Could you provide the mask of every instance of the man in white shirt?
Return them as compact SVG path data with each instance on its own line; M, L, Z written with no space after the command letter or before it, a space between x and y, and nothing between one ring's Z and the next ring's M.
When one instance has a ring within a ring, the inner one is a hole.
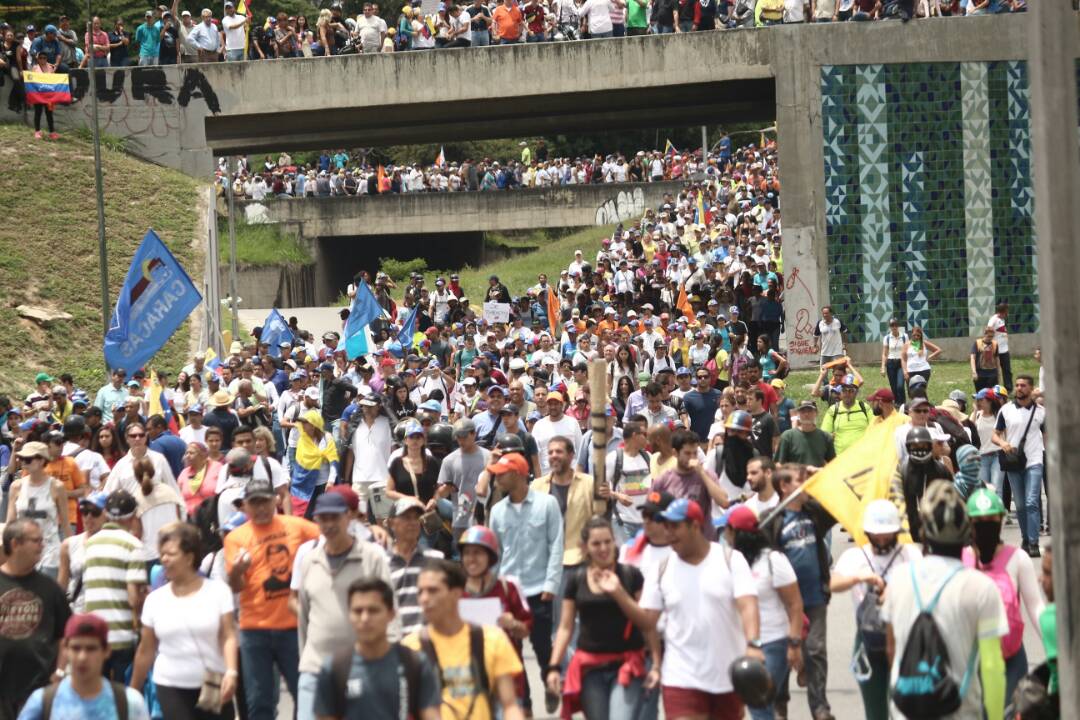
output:
M587 0L579 9L579 14L583 19L584 30L588 32L591 39L613 37L613 25L611 19L611 12L613 3L619 7L625 7L623 0Z
M222 24L225 40L225 53L227 61L244 61L244 52L247 40L246 26L249 22L249 15L237 15L233 1L227 0L224 6L225 13L222 19Z
M1024 457L1024 468L1010 469L1004 467L1006 478L1010 484L1023 540L1022 547L1032 557L1040 557L1039 538L1041 522L1041 496L1043 472L1045 409L1034 401L1033 394L1035 383L1031 376L1021 375L1016 378L1014 393L1014 401L1003 406L999 411L992 441L1006 453L1017 451Z
M839 319L834 316L830 306L824 306L821 310L822 319L815 325L814 334L817 343L821 366L844 356L846 349L846 338L847 328Z
M187 444L194 442L205 443L206 427L202 422L204 410L203 406L199 404L195 404L186 410L187 424L179 430L179 437Z
M565 403L561 393L554 391L548 393L545 401L548 416L540 419L535 424L532 431L533 437L537 444L541 469L541 475L547 475L550 471L547 448L551 439L557 436L567 437L574 445L575 454L580 451L582 435L579 424L577 420L564 414Z
M199 62L212 62L217 60L221 45L220 33L212 21L212 12L208 9L204 9L201 16L202 22L197 25L193 26L187 37L188 43L196 47Z
M753 510L760 519L779 503L779 495L774 488L772 480L773 471L775 466L771 458L760 456L747 461L747 488L753 493L742 502Z
M987 321L987 326L994 330L993 340L997 343L999 360L1002 373L1003 386L1008 390L1012 391L1012 375L1008 336L1007 321L1009 306L1007 302L1001 302L995 307L996 313Z
M368 488L374 483L384 483L387 477L388 461L392 443L390 420L381 413L380 403L375 396L363 396L359 401L361 417L346 449L343 467L345 477L349 478L355 491L366 501Z
M638 612L629 612L631 620L640 626L655 628L661 614L666 618L662 632L665 643L661 677L665 714L669 717L703 716L726 719L742 717L743 705L733 688L728 670L734 660L744 655L762 661L756 582L742 553L708 541L703 533L705 513L695 501L679 497L657 516L669 528L673 553L645 583Z
M356 30L360 39L362 53L375 53L380 52L383 40L386 36L387 28L386 24L381 18L374 14L374 7L372 3L368 2L363 5L363 13L356 20Z

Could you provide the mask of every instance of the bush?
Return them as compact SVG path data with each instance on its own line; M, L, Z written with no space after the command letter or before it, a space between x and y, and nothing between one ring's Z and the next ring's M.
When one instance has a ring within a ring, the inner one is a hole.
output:
M422 273L427 272L427 264L425 259L421 258L416 258L405 260L384 257L379 259L380 270L385 273L396 283L408 279L411 273L417 272Z

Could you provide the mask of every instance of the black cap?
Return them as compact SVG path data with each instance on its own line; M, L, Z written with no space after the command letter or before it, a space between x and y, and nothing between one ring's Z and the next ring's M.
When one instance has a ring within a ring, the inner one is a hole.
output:
M272 498L276 496L270 479L261 477L257 478L253 477L248 482L245 488L243 496L244 500L256 498Z
M110 494L105 504L105 511L110 519L125 519L134 515L137 508L137 503L134 497L126 491L122 490L118 490Z
M73 414L66 419L63 425L63 436L67 439L72 439L82 437L87 431L85 419L82 415Z
M647 495L645 503L642 506L641 511L654 514L664 511L675 500L674 496L667 492L660 490L659 491L653 490Z

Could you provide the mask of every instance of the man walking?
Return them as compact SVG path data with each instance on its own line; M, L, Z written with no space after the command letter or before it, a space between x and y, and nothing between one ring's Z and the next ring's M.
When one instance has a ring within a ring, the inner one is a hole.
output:
M1015 382L1013 402L1002 406L998 414L992 442L1003 450L999 459L1011 488L1023 541L1022 548L1032 557L1039 557L1039 535L1041 523L1041 497L1043 470L1045 409L1034 402L1033 392L1035 387L1033 377L1026 375L1018 375Z
M820 429L831 436L836 454L842 453L861 438L871 423L871 410L863 400L857 398L858 388L853 375L845 375L841 385L841 400L826 408Z
M799 463L815 468L821 468L836 456L832 437L818 428L816 424L817 416L817 407L813 400L805 400L797 407L798 425L786 431L781 435L780 442L775 458L777 463Z
M477 484L480 474L490 462L491 453L478 445L475 424L471 419L463 418L454 424L454 434L459 447L444 458L440 469L437 494L439 498L452 497L455 508L452 523L453 535L456 540L464 530L475 524L475 515L478 502L486 501L487 495L482 498L478 495Z
M822 319L816 324L814 330L815 342L819 356L819 364L822 368L829 362L842 358L846 353L846 336L847 330L846 325L833 315L831 306L824 306L821 310Z
M721 393L711 387L713 381L711 372L703 368L696 370L697 387L683 395L684 412L688 415L691 428L702 442L708 438L708 431L715 419L716 411Z

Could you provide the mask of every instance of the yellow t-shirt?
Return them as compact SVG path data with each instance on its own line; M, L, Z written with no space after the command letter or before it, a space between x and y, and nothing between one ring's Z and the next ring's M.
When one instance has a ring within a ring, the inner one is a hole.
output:
M662 461L658 453L653 455L650 462L650 472L653 479L657 478L665 472L677 466L677 454L674 454L664 461Z
M470 648L469 625L465 623L458 632L451 636L442 635L432 628L427 628L439 662L442 681L442 706L439 713L446 720L485 720L493 715L486 696L480 695L472 702L477 691L474 687L470 664ZM523 671L523 667L513 647L503 631L497 627L484 626L484 658L490 689L493 695L497 678L518 675ZM412 633L403 640L404 645L416 651L421 651L419 633ZM466 715L471 705L472 714Z

